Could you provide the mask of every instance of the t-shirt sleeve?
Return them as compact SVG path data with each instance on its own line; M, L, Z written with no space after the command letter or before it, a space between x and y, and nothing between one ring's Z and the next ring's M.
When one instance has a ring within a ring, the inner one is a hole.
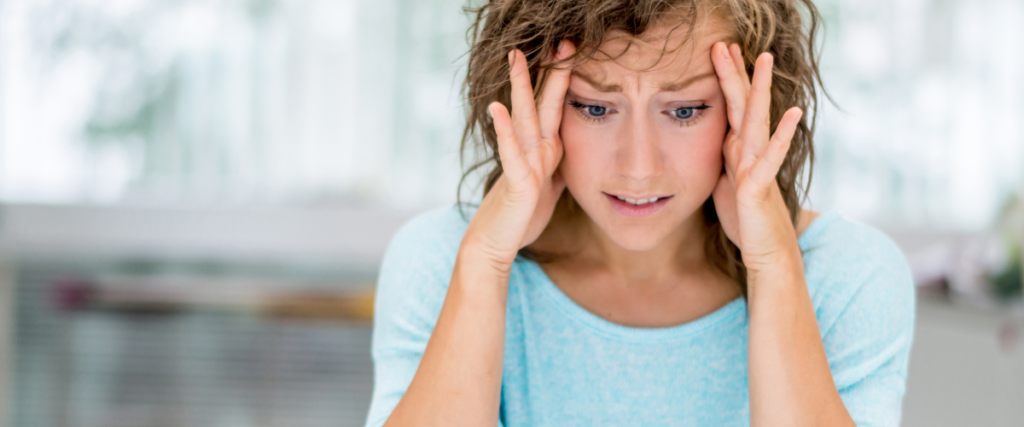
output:
M828 263L833 265L826 274L832 290L818 295L823 300L818 315L823 340L835 384L846 407L856 424L861 427L896 427L900 423L902 399L905 392L908 361L912 342L915 316L915 290L911 273L903 253L887 236L869 227L847 222L851 232L846 234L844 248Z
M371 350L374 369L374 388L366 423L366 427L378 427L383 425L406 391L414 376L445 299L459 245L467 224L456 208L446 208L419 215L400 229L388 246L379 271L375 300L373 333Z

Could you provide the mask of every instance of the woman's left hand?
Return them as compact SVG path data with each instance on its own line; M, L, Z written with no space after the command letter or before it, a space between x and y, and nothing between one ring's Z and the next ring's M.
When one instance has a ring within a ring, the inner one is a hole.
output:
M730 126L723 145L725 169L713 193L713 198L718 215L728 238L740 248L744 262L749 272L754 273L791 255L794 248L799 256L794 226L776 181L776 177L785 159L802 112L795 106L784 113L774 135L770 135L771 88L773 57L768 53L761 54L756 61L752 80L748 78L739 45L719 42L712 47L712 60L726 99L728 119Z
M748 80L739 47L719 42L712 47L712 59L727 101L727 115L731 128L724 141L725 173L721 176L713 193L714 203L727 237L740 248L747 271L749 325L748 330L748 378L751 425L855 425L834 383L815 314L815 308L808 291L795 229L775 177L784 161L803 111L794 107L784 113L774 135L770 135L771 84L773 59L769 53L761 54L755 62L753 78Z

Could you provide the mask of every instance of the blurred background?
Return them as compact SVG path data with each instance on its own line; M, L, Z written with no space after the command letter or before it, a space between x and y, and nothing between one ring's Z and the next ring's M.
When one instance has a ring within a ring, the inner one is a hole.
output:
M465 63L467 18L459 0L0 0L0 424L14 426L362 426L373 386L369 352L373 289L378 262L393 232L413 214L455 202L463 111L458 91ZM822 105L816 141L817 157L809 208L834 210L887 231L908 254L919 289L918 322L904 408L904 426L1024 426L1024 300L1021 296L1024 172L1024 0L817 0L826 21L822 70L826 86L838 106Z

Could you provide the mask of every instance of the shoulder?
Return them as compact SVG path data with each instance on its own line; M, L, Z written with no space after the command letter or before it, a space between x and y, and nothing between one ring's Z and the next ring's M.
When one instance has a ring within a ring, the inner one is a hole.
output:
M902 279L910 279L909 266L902 251L890 237L874 227L851 220L836 211L828 211L816 218L799 238L799 244L804 257L805 269L809 273L826 272L830 278L862 279L867 275L885 273L897 276Z
M867 305L874 310L912 319L914 307L914 285L910 268L903 252L891 238L876 228L847 218L835 211L828 211L819 216L801 235L799 241L803 256L807 284L823 331L853 304Z
M378 294L400 287L404 293L412 286L432 288L446 287L451 275L458 250L469 221L475 211L473 207L448 206L421 213L407 221L395 234L388 246L380 266L378 280ZM435 283L439 286L429 286Z
M871 226L849 219L837 211L832 210L820 213L799 238L800 247L806 257L828 258L832 257L877 259L879 255L885 255L902 257L902 253L899 248L891 238L881 231Z
M463 235L474 210L465 208L465 220L458 207L446 207L422 213L412 218L401 227L390 241L378 272L374 311L374 353L386 352L410 342L426 342L443 304L454 266L454 262Z

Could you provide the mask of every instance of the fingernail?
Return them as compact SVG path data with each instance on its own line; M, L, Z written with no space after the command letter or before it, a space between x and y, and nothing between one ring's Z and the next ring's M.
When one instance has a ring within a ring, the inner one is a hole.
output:
M514 57L514 50L512 51L510 51L508 55L510 67L513 63Z
M731 59L728 46L724 42L722 45L722 50L726 59Z

